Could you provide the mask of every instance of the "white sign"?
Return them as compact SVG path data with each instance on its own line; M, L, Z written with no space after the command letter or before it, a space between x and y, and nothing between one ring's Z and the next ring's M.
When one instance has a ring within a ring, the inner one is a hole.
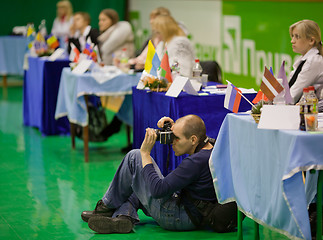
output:
M93 61L89 59L84 59L86 60L82 60L73 70L72 73L78 74L82 74L86 72L89 68L91 65Z
M48 59L50 61L54 61L58 59L63 56L63 55L65 51L63 48L59 48L55 50Z
M178 96L183 89L189 94L194 95L198 95L198 93L193 87L191 83L187 77L179 76L177 76L174 80L169 89L168 90L165 95L168 96L174 97L178 97Z
M299 129L300 121L300 107L298 106L282 105L264 105L262 109L261 116L258 126L258 128L263 129L284 129L295 130Z

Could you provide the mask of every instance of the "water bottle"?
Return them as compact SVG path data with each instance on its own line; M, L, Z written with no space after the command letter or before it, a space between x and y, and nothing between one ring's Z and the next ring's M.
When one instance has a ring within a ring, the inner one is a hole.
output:
M195 59L195 62L192 69L192 77L194 80L198 80L197 81L202 83L201 80L202 71L203 71L202 67L201 67L199 59Z
M285 97L284 99L285 94L285 90L282 91L274 98L273 103L275 105L285 105ZM283 88L283 80L280 78L277 79L277 80Z
M120 56L120 69L124 72L128 72L129 70L128 62L129 58L127 54L127 49L125 48L123 48Z
M47 36L46 21L44 18L42 21L41 19L41 22L38 28L39 30L39 31L43 37Z
M299 102L300 108L300 130L306 131L304 130L306 130L305 125L305 121L304 114L308 113L307 100L307 96L309 91L308 88L304 88L303 90L303 94Z
M176 77L180 75L180 68L179 63L177 59L174 59L172 66L171 64L171 70L172 78L174 81Z

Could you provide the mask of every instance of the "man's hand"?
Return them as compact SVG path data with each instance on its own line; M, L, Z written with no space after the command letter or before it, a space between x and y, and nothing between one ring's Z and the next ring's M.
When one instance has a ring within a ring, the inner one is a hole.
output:
M146 131L145 138L141 146L140 151L142 159L142 161L143 169L147 164L151 164L152 162L150 155L152 149L156 141L157 135L154 130L154 129L147 128Z
M158 122L157 124L158 128L163 128L165 122L167 122L167 121L171 123L172 127L174 124L174 122L171 118L167 117L162 117Z

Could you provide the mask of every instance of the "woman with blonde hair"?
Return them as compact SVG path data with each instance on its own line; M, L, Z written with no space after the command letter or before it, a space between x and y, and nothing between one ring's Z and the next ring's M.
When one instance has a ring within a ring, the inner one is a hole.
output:
M52 30L51 29L52 34L59 38L60 38L65 41L68 38L71 25L73 24L73 11L72 4L67 0L62 0L56 3L57 10L57 16L55 19L53 23Z
M303 88L313 85L316 90L321 90L323 86L323 53L321 37L321 32L319 27L317 23L311 20L302 20L295 23L290 26L289 31L291 38L292 47L294 52L301 54L301 58L297 59L293 66L293 70L290 74L290 79L289 83L291 95L294 100L294 104L298 102L302 94Z
M193 64L195 56L192 44L184 32L179 26L172 16L159 15L152 22L152 30L154 35L162 41L156 46L156 52L161 60L163 56L167 49L170 66L177 62L179 66L179 71L182 76L190 77Z

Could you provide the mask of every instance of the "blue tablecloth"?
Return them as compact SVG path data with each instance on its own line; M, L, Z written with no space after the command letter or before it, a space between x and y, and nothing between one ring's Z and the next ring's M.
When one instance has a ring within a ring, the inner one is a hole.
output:
M256 221L293 239L311 239L310 227L307 206L315 194L317 175L307 174L307 181L315 180L305 188L302 179L302 170L317 169L323 169L323 134L312 134L296 130L270 130L258 129L256 124L250 115L230 114L225 118L210 159L210 166L218 199L221 203L233 201L237 202L239 208L249 217ZM307 199L308 194L312 197Z
M121 74L107 81L100 84L90 73L85 73L80 75L72 73L69 68L64 68L62 74L57 103L55 117L59 118L63 116L67 116L70 122L84 126L88 125L88 115L85 102L84 95L109 96L125 95L125 99L117 115L119 119L131 126L133 125L132 102L131 94L132 92L132 86L136 86L141 76L141 72L134 75Z
M204 120L206 127L208 136L214 138L218 137L217 136L223 120L229 111L223 107L225 95L212 94L205 96L193 96L183 92L176 98L165 96L165 93L149 92L145 90L140 90L133 88L133 107L134 117L133 140L133 147L136 148L141 148L140 147L145 135L145 129L148 127L153 128L157 128L157 123L160 118L164 116L168 116L175 120L189 114L195 114L199 116ZM164 175L176 168L185 156L176 157L170 147L156 143L152 150L151 155L158 165ZM239 111L246 111L251 109L251 106L242 98ZM250 101L254 98L256 94L244 94ZM170 150L169 165L167 167L167 157Z
M69 65L69 60L63 60L49 61L44 58L32 57L28 57L29 65L29 69L25 73L23 91L24 89L23 104L23 113L24 125L28 126L37 127L43 135L52 135L69 133L69 124L68 120L63 118L56 121L54 117L55 112L58 92L61 74L62 69Z
M0 74L6 75L10 74L15 75L23 75L24 71L23 70L24 55L26 51L27 43L26 37L20 36L0 36Z

